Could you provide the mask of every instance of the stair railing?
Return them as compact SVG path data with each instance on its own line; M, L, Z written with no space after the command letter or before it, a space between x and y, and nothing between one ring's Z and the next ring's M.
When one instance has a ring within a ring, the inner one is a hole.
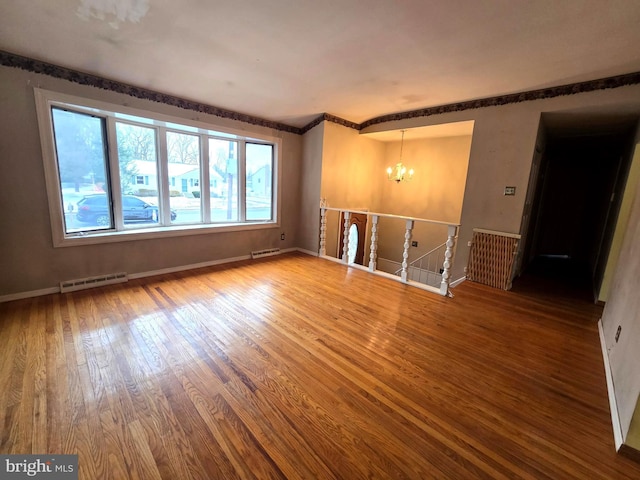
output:
M441 276L444 270L443 265L446 249L446 242L442 243L409 263L409 278L420 283L437 287L441 282ZM394 274L400 276L401 268L394 272Z
M339 262L408 284L446 296L450 294L449 289L450 278L454 257L454 250L459 224L455 224L420 218L372 212L354 209L334 208L321 205L319 257ZM380 219L390 219L404 222L404 233L402 237L398 236L395 240L397 248L402 247L402 255L401 268L394 273L393 269L381 270L378 265L380 246ZM368 249L365 245L369 259L367 265L359 265L349 261L351 218L353 214L366 215L369 228L367 232ZM432 228L444 228L447 232L442 234L443 242L433 249L409 263L409 253L412 246L412 237L416 224L423 224ZM341 245L332 235L336 231L329 228L327 216L331 212L336 212L338 216L338 225L333 225L339 234ZM419 275L417 280L411 277L418 271L423 275ZM428 270L436 269L429 274Z

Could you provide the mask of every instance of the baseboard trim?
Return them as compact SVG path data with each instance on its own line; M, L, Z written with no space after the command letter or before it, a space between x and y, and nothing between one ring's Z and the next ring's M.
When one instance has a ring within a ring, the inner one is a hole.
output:
M320 253L300 248L294 248L296 249L291 249L291 251L296 251L312 256L318 257Z
M241 256L173 267L143 272L127 274L130 280L136 279L202 268L251 259L250 254ZM60 293L60 287L57 286L38 290L14 293L0 296L0 303L53 294ZM293 252L299 252L316 257L320 257L319 253L305 249L293 247L281 250L281 254ZM397 280L397 276L380 271L375 271L377 275ZM425 288L420 284L416 282L410 282L421 288L438 293L439 290L434 288ZM322 256L322 258L343 264L342 260L327 256ZM466 277L451 283L449 287L453 287L464 281ZM363 270L368 270L368 267L362 267Z
M615 449L619 452L623 444L623 436L615 394L613 379L606 344L601 318L598 322L598 328L604 365L607 386L610 409L614 437Z
M60 288L59 286L53 287L31 291L21 292L10 294L0 296L0 303L3 303L18 300L53 294L60 292Z
M244 256L232 257L230 258L198 263L167 268L144 272L129 274L129 279L136 279L159 275L174 273L189 270L209 267L229 263L251 259L251 255L242 255Z
M162 269L136 273L132 273L128 275L129 279L136 279L196 269L209 267L229 263L251 259L251 255L244 255L242 256L234 257L193 264L184 265ZM0 303L53 294L60 293L60 286L30 291L21 292L10 294L0 296ZM301 250L296 248L282 250L281 253L286 253Z
M466 276L464 276L460 278L449 283L450 288L453 288L459 285L465 281L466 280Z

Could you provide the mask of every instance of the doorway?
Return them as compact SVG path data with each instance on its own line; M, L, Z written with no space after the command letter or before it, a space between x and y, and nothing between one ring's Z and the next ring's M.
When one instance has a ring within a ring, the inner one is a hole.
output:
M630 164L637 119L594 127L597 122L576 123L577 119L573 118L573 122L560 122L557 117L544 126L544 146L536 167L538 178L530 186L536 184L533 204L527 225L522 227L527 233L524 251L523 276L533 277L545 282L549 288L572 293L593 301L597 300L606 265Z
M350 213L348 232L349 238L348 263L353 264L364 265L364 252L367 221L367 215L360 213ZM338 247L338 258L343 259L344 228L340 228ZM344 212L342 212L340 218L339 226L344 227Z

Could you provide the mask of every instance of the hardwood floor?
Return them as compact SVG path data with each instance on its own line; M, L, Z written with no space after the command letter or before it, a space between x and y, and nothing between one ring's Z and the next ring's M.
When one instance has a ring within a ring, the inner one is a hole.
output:
M363 478L640 479L640 465L615 453L597 325L602 310L586 302L555 302L466 282L455 289L455 298L444 298L357 270L299 253L134 281L104 288L0 304L0 453L78 453L81 479L198 479L269 478L356 479Z

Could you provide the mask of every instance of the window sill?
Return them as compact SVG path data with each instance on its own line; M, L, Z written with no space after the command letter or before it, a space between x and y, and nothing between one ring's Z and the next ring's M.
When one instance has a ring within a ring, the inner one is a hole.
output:
M63 235L62 238L54 239L54 247L69 247L87 245L124 242L126 241L147 240L153 239L230 232L254 230L279 228L279 223L271 221L267 222L250 222L238 224L192 225L177 225L164 227L160 227L136 229L130 229L122 231L112 231L96 233Z

